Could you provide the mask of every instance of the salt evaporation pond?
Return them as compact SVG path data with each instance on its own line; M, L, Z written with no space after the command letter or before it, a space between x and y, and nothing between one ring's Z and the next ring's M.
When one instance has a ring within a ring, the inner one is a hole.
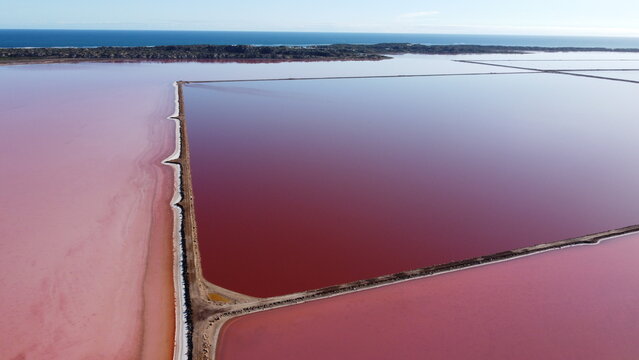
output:
M172 83L178 79L359 75L389 75L401 68L403 73L442 72L491 71L477 65L452 63L449 57L401 56L391 61L361 62L241 64L231 63L92 63L0 66L1 141L4 151L0 153L0 168L4 169L0 183L0 294L0 358L127 359L169 359L173 357L175 306L173 292L172 253L172 212L169 204L174 190L172 169L160 163L175 149L174 123L166 119L174 110L175 91Z
M144 359L171 358L174 338L173 330L174 312L172 272L171 212L168 204L173 191L173 170L159 163L174 149L173 123L165 119L173 110L174 91L172 82L181 79L222 79L270 77L374 75L434 73L499 72L512 70L450 62L454 58L474 59L474 56L409 56L378 62L286 63L273 64L197 63L135 64L131 63L0 66L2 122L1 139L5 149L0 155L0 167L4 170L0 190L0 282L4 290L0 294L0 348L1 358L127 359L140 357ZM600 84L603 95L623 106L625 92L617 93ZM580 54L511 55L523 59L574 57ZM276 263L282 260L275 252L266 252ZM485 55L484 59L501 59L504 55ZM332 261L325 261L321 265L327 270ZM597 59L606 54L588 54ZM304 283L299 288L316 285Z
M639 83L639 66L637 70L629 71L604 71L570 72L574 74L592 76L605 77L613 79L632 81Z
M497 60L487 60L486 63L502 66L507 66L518 67L542 70L563 70L561 71L580 69L598 70L605 69L613 70L628 69L635 69L639 70L639 60L631 58L623 59L625 55L618 55L618 59L602 59L598 60L584 59L578 59L572 60L568 59L548 60L528 60L518 59L501 61Z
M380 359L427 359L440 360L491 359L639 359L639 344L636 340L639 333L639 271L636 260L639 255L639 235L629 235L592 246L574 247L360 292L252 314L229 320L221 330L216 358L220 360L270 359Z
M169 204L173 193L173 170L161 162L175 149L175 125L165 118L173 112L173 89L169 81L136 75L137 66L77 64L1 67L2 93L0 100L2 127L0 137L4 151L0 156L1 178L0 255L0 310L0 359L172 359L175 330L173 274L173 215Z
M569 76L538 73L534 74L382 79L324 80L186 84L185 103L199 241L205 278L217 285L252 296L267 297L316 288L585 235L639 223L639 167L629 165L639 163L635 134L639 129L634 108L637 85Z

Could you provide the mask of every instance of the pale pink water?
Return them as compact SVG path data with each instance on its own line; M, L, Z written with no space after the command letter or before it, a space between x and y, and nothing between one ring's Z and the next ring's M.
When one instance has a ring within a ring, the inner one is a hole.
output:
M174 123L165 119L173 110L173 90L170 82L129 81L131 69L91 65L31 67L2 69L1 125L0 139L3 149L0 159L2 174L0 196L0 282L1 286L0 359L164 359L172 357L174 325L172 267L172 213L169 205L172 194L173 171L160 163L174 150Z
M639 359L639 269L636 264L639 253L639 235L630 235L595 246L584 246L566 249L370 290L244 316L229 321L222 329L217 354L219 360L284 359L429 359L433 360L478 359Z

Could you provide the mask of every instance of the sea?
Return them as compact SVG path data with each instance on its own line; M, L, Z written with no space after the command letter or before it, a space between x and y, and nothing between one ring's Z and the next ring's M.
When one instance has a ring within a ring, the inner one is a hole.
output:
M31 30L0 29L0 48L39 47L80 47L125 46L189 45L200 44L223 45L283 45L300 46L334 44L412 43L430 45L452 45L457 44L554 47L595 47L618 48L639 48L639 38L619 37L536 36L508 35L435 34L354 33L316 32L264 32L242 31L158 31L124 30Z

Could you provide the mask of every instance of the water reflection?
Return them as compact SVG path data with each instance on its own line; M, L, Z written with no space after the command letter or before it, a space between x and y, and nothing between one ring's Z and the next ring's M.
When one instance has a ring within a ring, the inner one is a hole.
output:
M266 359L447 359L635 359L639 357L639 346L635 340L639 329L639 277L637 273L636 259L639 254L639 235L630 235L595 246L575 247L494 264L283 308L251 314L230 320L221 331L217 354L220 360Z
M197 222L205 276L215 284L252 295L265 296L289 293L598 232L639 223L638 170L628 165L639 161L634 134L639 129L632 111L636 86L550 74L471 77L332 80L224 84L225 91L212 93L199 87L186 86L185 93ZM293 93L316 100L302 103L285 97L245 96L249 93Z

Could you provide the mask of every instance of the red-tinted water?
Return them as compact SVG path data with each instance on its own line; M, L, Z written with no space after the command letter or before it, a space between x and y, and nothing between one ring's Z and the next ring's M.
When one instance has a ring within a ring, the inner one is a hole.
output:
M255 296L272 296L315 288L613 229L639 223L639 168L628 165L639 162L635 134L639 129L633 109L638 87L630 84L547 74L431 78L336 80L208 84L186 85L185 95L197 224L205 278L218 285Z
M636 259L639 255L639 235L631 235L596 246L576 247L375 289L244 316L229 321L222 329L218 345L218 360L271 359L434 359L550 359L639 359L639 306L639 272Z

